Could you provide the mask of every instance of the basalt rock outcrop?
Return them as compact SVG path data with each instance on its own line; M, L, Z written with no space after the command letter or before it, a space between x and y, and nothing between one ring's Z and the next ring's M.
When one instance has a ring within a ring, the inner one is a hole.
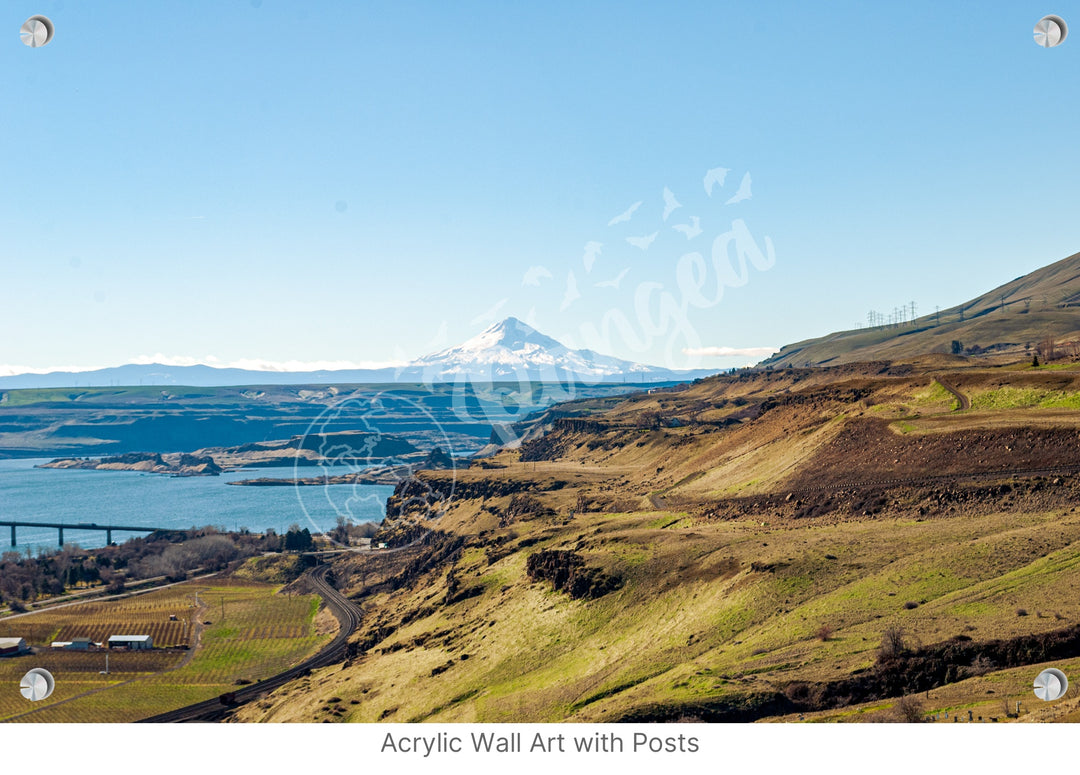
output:
M564 550L546 550L530 555L527 560L527 573L529 578L535 581L542 580L550 581L556 591L564 592L574 599L595 599L620 588L622 583L620 578L608 574L598 568L586 567L584 558L575 552Z

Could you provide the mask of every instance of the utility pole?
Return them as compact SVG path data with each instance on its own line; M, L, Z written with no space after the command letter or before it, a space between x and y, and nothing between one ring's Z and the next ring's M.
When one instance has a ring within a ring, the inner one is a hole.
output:
M936 325L940 325L940 308L937 304L935 307L935 313Z

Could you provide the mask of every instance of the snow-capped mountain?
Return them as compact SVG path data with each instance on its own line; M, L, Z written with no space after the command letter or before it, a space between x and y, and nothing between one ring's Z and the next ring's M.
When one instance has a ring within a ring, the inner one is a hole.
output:
M463 378L499 380L504 379L530 379L536 381L551 381L573 379L595 381L615 378L619 381L652 381L670 378L671 371L603 355L587 349L574 350L513 317L508 317L460 345L431 354L411 363L406 370L422 369L424 382L454 381Z
M711 374L717 370L676 371L623 360L584 349L573 350L510 316L462 344L423 357L396 368L303 371L266 371L232 368L218 368L206 365L170 366L159 364L133 364L90 371L17 374L0 378L0 389L67 387L178 385L201 387L249 385L287 385L416 382L553 381L645 383L688 380Z

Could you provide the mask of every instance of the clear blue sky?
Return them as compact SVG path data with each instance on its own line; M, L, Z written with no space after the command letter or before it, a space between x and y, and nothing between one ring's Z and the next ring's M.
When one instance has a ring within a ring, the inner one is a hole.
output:
M89 2L21 1L0 4L1 139L0 170L0 364L38 367L115 365L158 353L218 361L382 361L411 358L478 333L491 318L516 314L552 336L637 360L674 365L738 365L746 356L686 361L686 347L772 347L859 323L870 308L886 311L914 299L925 314L1079 250L1080 2L994 2L734 3L512 3ZM761 247L771 239L776 263L716 299L711 246L738 218ZM706 257L708 301L647 327L634 298L683 305L675 271L681 256L694 250ZM1052 51L1035 46L1030 29L1047 12L1074 22L1073 37ZM17 28L34 12L52 17L56 39L36 51L20 44ZM607 314L626 318L631 335L588 339ZM702 177L716 166L732 170L708 198ZM702 234L691 241L671 227L699 215ZM747 172L753 198L725 206ZM583 245L604 243L589 273L583 263ZM664 187L684 206L662 219ZM643 202L626 223L606 224L638 200ZM646 252L624 241L658 233ZM617 288L595 286L628 270ZM580 297L566 294L571 271Z

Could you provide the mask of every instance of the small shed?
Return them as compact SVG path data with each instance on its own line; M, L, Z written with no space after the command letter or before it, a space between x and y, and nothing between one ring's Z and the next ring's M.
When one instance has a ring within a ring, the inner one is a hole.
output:
M52 649L61 649L71 651L89 651L99 647L102 644L94 643L89 637L78 637L68 641L56 641L51 644Z
M152 638L148 635L113 635L108 640L108 648L113 649L142 650L148 650L153 648Z
M5 637L0 639L0 656L13 656L25 653L29 651L26 642L24 638Z

